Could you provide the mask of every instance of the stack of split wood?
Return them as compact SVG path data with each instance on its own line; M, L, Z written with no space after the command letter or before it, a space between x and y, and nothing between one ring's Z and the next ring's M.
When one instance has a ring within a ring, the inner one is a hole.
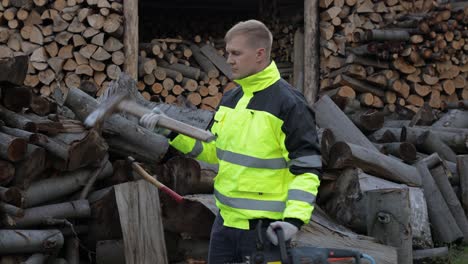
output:
M381 243L396 247L398 252L398 263L412 263L413 259L441 256L447 257L448 252L447 248L434 248L434 245L446 245L459 242L467 243L468 237L468 154L468 112L462 109L453 109L437 118L433 109L427 105L421 108L416 114L408 110L396 113L382 112L359 106L359 102L351 100L342 103L343 111L326 95L313 105L316 113L317 124L321 129L321 148L324 172L319 192L318 204L337 221L356 232L374 237Z
M72 1L58 0L54 1L36 0L7 0L0 3L2 18L0 24L0 58L6 58L21 54L30 55L28 74L23 84L34 88L37 93L47 96L57 88L64 90L73 87L79 87L81 82L85 80L90 80L92 85L87 86L87 92L96 93L110 81L118 77L125 59L123 52L123 26L122 5L121 1L93 0L80 0Z
M155 39L148 43L140 43L139 72L140 81L138 83L138 88L147 100L160 101L167 103L176 103L183 104L187 101L192 105L203 109L214 110L218 106L224 91L234 88L235 84L230 81L231 75L231 70L222 52L220 53L214 46L207 44L201 44L201 39L199 36L194 39L194 42L184 41L180 39Z
M335 100L337 97L356 98L364 105L376 108L386 108L390 111L395 111L396 106L402 106L415 112L427 102L432 108L440 109L449 104L468 99L468 47L466 27L468 20L468 10L466 2L445 3L428 0L409 1L397 0L374 1L366 0L323 0L319 2L322 9L320 14L321 46L321 92L327 94Z

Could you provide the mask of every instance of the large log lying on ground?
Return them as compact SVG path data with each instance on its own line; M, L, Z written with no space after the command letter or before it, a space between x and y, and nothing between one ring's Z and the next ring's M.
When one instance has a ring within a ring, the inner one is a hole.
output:
M83 188L91 175L95 169L85 168L65 173L59 177L44 179L33 183L24 191L24 207L27 208L31 207L69 195ZM98 175L98 179L102 179L111 176L113 171L111 163L107 162L103 171Z
M36 225L47 224L46 221L50 219L77 218L89 217L91 213L89 204L87 200L78 200L76 201L68 202L59 204L55 204L32 208L25 210L25 213L24 217L16 219L15 228L29 228Z
M368 235L376 238L385 244L396 247L398 252L398 263L403 264L412 264L412 230L410 222L410 201L408 188L392 188L388 189L378 189L369 192L367 222Z
M408 188L404 185L398 184L378 178L363 172L360 169L350 168L343 171L338 177L336 181L336 187L333 191L330 198L326 203L324 209L340 223L357 232L362 233L367 233L367 221L369 192L382 189L389 189ZM413 246L417 248L429 248L433 246L426 203L424 199L424 194L420 188L413 187L409 187L409 196L411 215L410 223L411 221L413 240Z
M335 104L328 96L324 95L314 104L313 108L316 114L316 121L318 126L322 128L328 128L332 130L334 134L337 141L344 141L361 146L370 150L378 151L376 148L362 133L352 122Z
M463 234L457 224L449 209L428 168L427 165L423 159L416 164L418 170L422 180L424 192L427 204L428 212L432 227L434 242L451 243L464 237Z
M377 242L374 238L358 235L347 229L336 224L323 213L319 212L319 208L317 206L314 211L312 219L309 224L303 226L298 234L292 239L292 245L297 246L305 246L324 247L344 249L355 250L369 255L373 257L377 263L393 264L397 263L397 253L394 247L383 245Z
M58 230L0 230L0 254L5 255L7 254L22 253L55 252L63 246L64 240L62 233Z
M337 142L331 147L329 165L332 168L339 169L347 167L358 167L367 172L373 175L393 181L407 184L411 186L421 186L421 179L416 169L411 166L373 150L349 143L341 142Z

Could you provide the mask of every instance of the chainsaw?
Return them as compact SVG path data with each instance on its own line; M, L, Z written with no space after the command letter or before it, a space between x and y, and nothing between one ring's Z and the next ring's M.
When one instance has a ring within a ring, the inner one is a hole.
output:
M287 246L284 236L283 230L280 228L274 230L278 238L278 246L275 246L268 241L264 240L260 222L256 229L257 231L257 237L256 250L249 257L246 264L329 264L333 262L352 260L357 264L361 263L361 259L367 259L371 264L375 264L375 260L371 256L352 250L312 247L291 247Z

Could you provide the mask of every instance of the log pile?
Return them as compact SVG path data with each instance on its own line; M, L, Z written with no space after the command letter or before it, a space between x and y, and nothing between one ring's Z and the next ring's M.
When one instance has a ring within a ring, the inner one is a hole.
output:
M0 48L0 58L8 58L22 54L29 55L28 70L24 85L32 87L35 92L44 96L48 96L58 88L64 92L71 87L79 88L81 82L89 80L86 91L94 95L111 80L116 79L120 74L124 61L122 38L123 34L123 26L122 5L121 1L93 0L87 0L67 1L63 0L51 1L36 0L20 1L12 0L10 1L2 1L0 6L2 15L0 26L1 33Z
M321 56L321 94L327 94L335 100L337 97L356 98L364 105L379 109L385 108L393 112L398 105L417 113L425 102L435 109L442 109L451 104L455 104L468 98L467 70L468 60L468 50L466 30L468 11L465 2L447 3L440 1L423 0L415 1L391 0L380 1L360 0L356 1L322 0L320 4Z
M341 100L339 105L335 104L329 96L324 95L314 105L317 124L320 128L320 138L323 166L323 174L317 203L339 223L356 232L376 238L381 243L396 247L398 254L398 263L412 263L413 259L428 258L439 256L442 250L447 258L447 250L434 247L457 243L466 243L468 234L467 201L467 177L466 165L468 150L468 113L463 109L454 109L441 113L427 105L421 108L415 114L410 111L385 112L363 107L354 99Z

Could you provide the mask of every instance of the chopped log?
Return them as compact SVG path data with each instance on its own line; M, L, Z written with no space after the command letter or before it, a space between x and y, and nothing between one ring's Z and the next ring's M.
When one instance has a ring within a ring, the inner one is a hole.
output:
M177 63L173 64L170 64L162 60L157 60L159 66L160 66L174 70L180 72L185 77L197 80L200 78L200 69L192 67Z
M61 219L66 218L68 219L89 217L91 214L90 206L89 205L88 200L77 200L75 201L57 204L48 205L26 209L24 217L16 219L16 228L26 228L38 225L46 224L46 220L51 219Z
M146 181L142 180L123 184L115 186L115 193L122 230L125 250L125 255L126 263L133 264L150 262L163 263L168 263L167 259L163 228L157 189ZM140 209L145 207L145 211Z
M85 168L86 169L81 169L70 172L63 173L60 177L40 180L32 183L25 191L24 196L24 207L27 208L35 206L61 198L71 194L81 189L85 185L93 171L93 169ZM100 180L111 176L113 171L112 166L109 162L107 162L105 168L99 175L97 179Z
M168 146L167 140L160 136L146 129L143 129L139 126L120 116L114 115L104 123L104 131L106 131L119 134L122 138L135 145L147 150L150 155L148 156L158 157L165 153ZM90 113L96 109L97 103L92 97L77 89L71 89L67 97L66 102L67 107L73 110L74 112L80 120L84 120ZM117 81L112 84L113 86L126 85L129 87L135 87L135 83L132 79L131 82L127 79L120 77ZM118 88L111 88L118 92Z
M344 112L345 112L348 116L358 128L365 132L370 132L375 131L382 128L384 121L384 117L383 113L374 110L364 109L353 109L345 108Z
M376 87L364 82L345 75L340 75L335 79L334 84L338 84L342 86L345 85L352 87L355 90L363 93L368 92L380 97L384 97L385 94L384 91Z
M401 159L406 162L414 162L417 158L416 153L417 155L417 151L414 145L410 143L406 142L395 142L393 143L386 143L382 145L381 152L388 155L389 154L397 157Z
M122 240L103 240L98 242L96 246L96 264L125 264L125 258L124 245Z
M466 217L463 209L458 198L453 189L448 179L447 175L443 166L440 165L430 170L431 174L441 193L446 202L448 207L461 231L462 231L464 238L468 238L468 221Z
M367 228L367 223L366 218L368 209L369 191L380 190L390 188L401 188L404 186L378 178L368 174L364 173L359 169L350 168L344 170L337 179L336 188L333 192L332 197L326 204L324 209L342 224L361 233L365 233ZM423 193L420 188L410 187L409 192L411 215L411 223L413 234L413 244L418 247L431 247L433 246L430 230L430 225Z
M27 144L26 140L8 135L9 134L0 133L0 157L6 160L15 162L24 159L25 156L27 151Z
M458 132L442 131L434 129L430 129L433 127L410 127L408 126L401 129L401 141L411 142L409 143L417 144L417 139L421 136L427 131L431 130L431 132L439 137L441 141L448 145L451 149L458 153L467 153L466 138L466 134Z
M466 112L466 111L455 109L453 109L444 115L437 121L432 125L435 127L453 127L464 128L468 127L468 116Z
M12 58L5 58L0 61L0 81L6 81L18 85L23 85L27 73L28 61L28 56L16 56ZM31 55L31 61L33 58Z
M395 248L377 243L375 239L357 234L333 222L323 213L320 214L318 206L315 206L313 217L309 224L303 226L298 234L293 238L292 242L299 247L304 246L325 247L355 250L370 255L379 263L391 264L392 263L397 263L397 256Z
M428 211L431 222L433 237L435 242L450 243L463 238L463 234L454 219L448 207L429 170L423 159L415 165L422 179L423 187L427 204Z
M16 186L20 186L24 189L25 186L29 186L30 182L31 182L46 169L46 151L42 148L28 143L25 158L20 161L15 163L15 177L13 183Z
M13 87L5 83L2 88L2 96L3 105L10 110L15 112L19 112L26 108L30 106L32 93L30 87L20 86Z
M24 254L42 252L56 252L63 246L64 240L62 233L58 230L0 230L0 254L4 255L11 254Z
M460 180L461 198L461 202L464 209L465 214L468 214L468 155L459 155L461 156L457 156L457 170Z
M314 104L314 108L316 115L316 121L318 126L322 128L328 128L332 130L335 136L337 141L343 141L348 142L368 148L366 149L377 151L375 147L362 133L346 116L333 102L329 97L325 95L319 100Z
M353 166L361 168L366 172L392 181L404 183L410 186L421 186L421 179L415 168L399 161L395 159L382 154L376 151L356 145L344 142L336 142L330 150L330 156L329 167L338 169Z
M416 141L416 146L421 150L428 154L436 152L445 160L456 162L456 156L455 152L440 139L437 134L430 131L425 131Z
M215 48L210 45L206 44L204 44L200 49L201 53L203 53L224 75L230 79L232 79L232 71L230 66L226 61L226 59L218 54ZM215 77L209 77L212 78L217 78ZM192 49L192 53L193 55L193 51Z
M10 183L13 178L15 174L15 168L13 164L9 162L4 160L0 160L0 185L4 185Z
M412 230L410 224L410 209L409 192L407 188L396 188L390 189L373 190L368 193L369 196L368 203L369 210L367 218L367 228L368 234L380 240L385 244L396 247L398 254L398 263L413 263L412 252Z

